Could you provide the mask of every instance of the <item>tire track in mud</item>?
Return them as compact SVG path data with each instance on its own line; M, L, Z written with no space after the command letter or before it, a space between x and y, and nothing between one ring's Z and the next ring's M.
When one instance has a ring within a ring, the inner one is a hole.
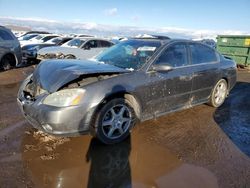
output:
M17 131L20 127L27 123L24 119L23 121L20 121L14 124L12 124L12 125L5 128L1 130L0 131L0 140L7 135L12 133L13 131Z

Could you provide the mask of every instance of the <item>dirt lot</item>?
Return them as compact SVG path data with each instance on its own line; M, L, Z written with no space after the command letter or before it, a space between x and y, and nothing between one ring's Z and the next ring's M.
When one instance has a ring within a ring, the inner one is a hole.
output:
M122 143L110 146L105 146L89 136L85 136L70 138L63 138L48 136L32 128L21 115L16 103L16 95L20 82L32 71L34 67L27 67L0 73L0 187L19 187L99 187L103 188L108 187L149 187L194 188L198 187L207 188L221 187L226 188L232 187L243 188L250 187L250 83L250 71L239 71L238 82L223 106L217 109L204 105L199 106L183 111L164 116L160 118L142 123L134 129L129 139Z

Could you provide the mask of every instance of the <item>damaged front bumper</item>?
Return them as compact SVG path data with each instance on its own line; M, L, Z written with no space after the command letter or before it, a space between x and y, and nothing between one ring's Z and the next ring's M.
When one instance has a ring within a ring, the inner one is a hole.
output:
M27 83L23 83L18 93L17 102L20 109L21 109L22 113L29 123L35 128L54 135L72 136L81 134L85 134L89 132L89 126L91 119L91 114L89 110L87 111L88 108L85 108L85 105L83 104L75 106L63 107L56 107L47 105L42 103L43 99L49 94L42 94L38 96L33 100L26 96L23 90Z

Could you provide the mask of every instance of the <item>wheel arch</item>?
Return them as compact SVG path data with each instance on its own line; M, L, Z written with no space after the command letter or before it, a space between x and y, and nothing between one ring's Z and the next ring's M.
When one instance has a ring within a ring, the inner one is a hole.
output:
M224 79L226 81L227 85L227 92L229 92L230 88L229 78L225 75L222 75L221 79ZM218 79L218 81L219 81L219 80Z
M0 62L2 63L2 59L7 56L10 56L16 61L12 63L11 66L16 66L18 63L18 59L14 53L8 52L6 53L4 53L1 58Z
M224 76L220 79L224 79L227 83L228 85L228 78L225 76Z
M120 92L113 93L104 97L101 101L95 108L91 113L90 119L90 134L95 137L96 137L97 126L96 125L96 119L98 116L98 114L100 111L104 106L106 104L110 101L114 99L122 98L127 100L130 104L131 106L134 110L136 117L135 123L137 121L141 122L141 104L136 96L128 92L122 91Z
M123 98L127 100L130 104L134 110L135 113L138 120L141 120L141 103L138 98L139 97L137 97L131 93L125 91L121 91L119 92L113 93L105 97L102 101L99 106L100 107L104 104L105 104L109 101L116 98Z

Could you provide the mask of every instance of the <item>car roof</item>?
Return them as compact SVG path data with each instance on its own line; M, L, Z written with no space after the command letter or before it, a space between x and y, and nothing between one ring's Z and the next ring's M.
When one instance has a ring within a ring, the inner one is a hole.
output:
M182 39L174 38L176 39L168 38L138 38L137 37L128 39L129 40L148 41L154 41L158 42L157 41L161 43L161 45L165 45L170 43L179 42L189 43L189 42L202 44L204 44L198 41L195 41L187 39Z
M169 41L174 42L195 42L196 44L196 41L194 41L187 39L172 39Z
M160 42L161 44L162 45L170 42L172 40L170 39L163 39L149 38L131 38L127 40L143 41L151 41Z
M105 38L91 37L75 37L72 39L78 39L91 40L100 40L111 41L109 39Z

